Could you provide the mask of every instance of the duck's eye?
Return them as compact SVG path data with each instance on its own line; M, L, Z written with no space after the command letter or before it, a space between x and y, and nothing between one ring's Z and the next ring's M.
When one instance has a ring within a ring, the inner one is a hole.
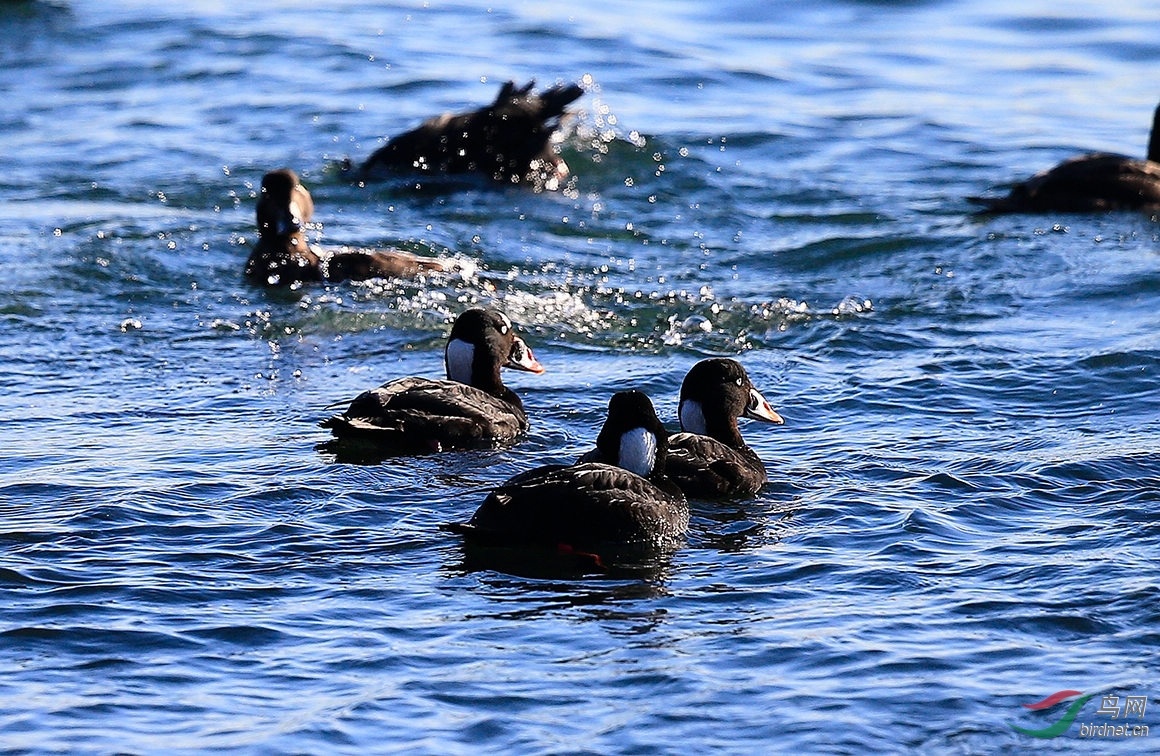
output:
M736 385L740 387L743 386L743 379L739 377L735 380Z
M507 325L501 324L499 328L500 333L504 335L508 333L509 329Z

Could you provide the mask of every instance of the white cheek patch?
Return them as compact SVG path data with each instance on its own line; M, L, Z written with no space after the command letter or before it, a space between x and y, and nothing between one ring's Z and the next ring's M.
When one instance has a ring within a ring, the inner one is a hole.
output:
M679 419L681 427L683 431L700 435L707 435L707 427L701 406L698 402L691 400L685 400L680 403L679 412Z
M459 339L455 339L448 342L445 354L445 359L447 374L450 380L470 385L472 381L474 353L475 346Z
M651 474L656 461L657 441L655 435L643 428L636 428L621 435L618 465L623 468L643 477Z

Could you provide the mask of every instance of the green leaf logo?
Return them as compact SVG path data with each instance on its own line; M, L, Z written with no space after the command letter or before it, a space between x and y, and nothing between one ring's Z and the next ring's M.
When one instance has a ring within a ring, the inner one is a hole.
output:
M1065 713L1057 722L1046 728L1035 730L1023 728L1009 723L1010 727L1017 732L1037 738L1054 738L1064 733L1072 724L1085 703L1097 694L1093 693L1082 696L1071 704ZM1023 704L1026 708L1039 710L1046 708L1063 699L1081 692L1068 690L1056 693L1035 704Z

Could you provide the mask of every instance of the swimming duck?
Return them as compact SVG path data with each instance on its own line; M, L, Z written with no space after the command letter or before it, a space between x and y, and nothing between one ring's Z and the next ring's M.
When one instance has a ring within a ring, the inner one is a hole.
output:
M502 383L500 369L506 367L541 374L545 370L519 335L506 315L494 309L474 308L464 312L455 320L445 348L446 380L432 380L419 377L400 378L358 395L344 412L320 423L340 439L359 439L387 451L414 452L499 446L511 443L528 430L528 420L520 398Z
M1067 212L1087 212L1160 209L1160 106L1155 111L1146 160L1142 160L1109 153L1091 153L1073 158L1013 186L1008 196L999 198L970 198L986 207L983 212L996 213Z
M492 104L467 113L443 115L429 119L416 128L391 139L367 159L360 169L362 178L378 178L384 173L480 173L502 183L531 185L536 190L559 188L570 171L550 141L565 114L565 108L584 93L576 84L554 86L536 95L531 92L533 81L520 88L508 80Z
M712 358L697 362L686 375L680 391L679 416L682 432L670 437L665 473L690 498L729 498L755 495L768 480L764 463L743 439L738 426L738 417L744 417L779 424L784 422L751 382L743 366L733 359Z
M246 263L245 276L257 284L278 285L318 281L365 280L370 278L413 276L428 270L446 270L440 261L422 259L412 254L396 251L345 251L329 252L309 244L305 230L313 215L313 204L311 196L294 171L285 168L268 172L263 178L256 211L259 239Z
M609 547L652 547L671 543L687 531L690 513L683 494L663 475L668 437L648 397L640 391L622 391L611 396L606 420L596 441L599 452L614 463L588 462L571 465L546 465L515 476L492 491L468 522L445 525L444 529L463 534L473 541L489 545L520 545L556 547L568 551L594 552Z

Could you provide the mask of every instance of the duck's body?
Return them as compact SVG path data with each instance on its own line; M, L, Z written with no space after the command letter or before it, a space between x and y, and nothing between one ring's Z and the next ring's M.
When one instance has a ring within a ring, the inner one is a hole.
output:
M610 545L662 545L681 536L688 528L688 508L682 495L614 465L599 463L583 463L576 465L545 466L514 477L492 491L468 524L451 527L481 543L511 545L567 546L573 549L596 552Z
M670 437L671 447L667 469L670 477L689 498L705 499L750 497L757 493L767 482L767 475L763 462L751 448L736 449L712 437L691 433L678 433Z
M300 182L298 177L291 169L280 169L267 173L263 178L256 210L259 239L246 262L245 275L255 283L273 285L324 280L320 256L311 248L305 230L313 215L313 202L310 194Z
M256 212L259 238L246 263L245 276L254 283L271 286L323 281L362 280L383 277L407 277L433 270L446 270L440 262L397 251L363 251L351 250L328 252L310 244L305 232L313 214L313 199L291 169L279 169L266 174L263 179Z
M619 463L587 462L574 465L548 465L517 475L492 491L468 523L447 525L448 530L461 533L476 542L493 545L564 547L594 553L609 547L650 547L671 544L686 532L690 516L684 496L663 475L667 436L646 396L638 391L616 393L610 401L608 418L598 440L598 447Z
M738 427L738 418L743 417L779 424L784 422L752 384L744 368L733 359L711 358L698 363L690 370L682 384L679 411L682 432L670 437L665 474L690 498L708 499L746 497L756 494L767 481L766 469L761 459L745 442Z
M998 198L971 198L985 206L984 212L1000 213L1075 212L1097 212L1119 210L1160 210L1160 106L1155 113L1146 160L1108 153L1091 153L1072 158L1013 186L1007 196Z
M497 311L478 308L465 311L455 322L444 353L448 380L434 380L416 377L400 378L356 396L345 412L321 422L340 439L357 440L388 452L417 452L502 446L514 442L528 430L528 421L521 399L501 382L501 366L539 373L544 370L525 343L514 332L510 319Z
M376 178L386 174L480 174L506 184L525 184L537 189L557 189L568 174L568 168L551 142L568 105L584 93L578 85L558 85L536 95L531 92L534 81L519 89L510 81L503 85L495 101L490 105L467 113L447 114L427 120L417 128L392 138L365 161L359 172L365 178Z
M354 399L343 414L328 419L322 424L340 438L358 439L383 448L415 452L508 446L528 430L528 420L521 401L513 393L511 398L499 398L473 386L448 380L436 380L419 377L405 377L364 392Z

